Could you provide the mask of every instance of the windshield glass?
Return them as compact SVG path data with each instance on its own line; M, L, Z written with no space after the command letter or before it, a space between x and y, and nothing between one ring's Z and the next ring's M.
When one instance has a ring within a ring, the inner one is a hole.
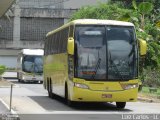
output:
M43 61L42 56L37 56L25 55L23 59L23 70L24 72L35 73L42 73L43 71Z
M98 79L103 80L126 80L133 79L137 77L137 49L134 31L133 27L112 26L108 26L84 25L80 25L76 26L75 36L76 52L76 59L75 61L76 65L75 73L76 77L85 79L94 80Z
M136 77L137 75L137 58L136 43L135 39L134 30L132 27L116 27L110 26L112 27L107 27L106 32L106 36L108 47L108 79L119 79L121 78L123 80L128 79L132 79Z
M105 27L103 26L80 26L76 28L76 36L77 54L77 76L81 78L90 79L105 79L106 77L106 44L104 38L105 40Z

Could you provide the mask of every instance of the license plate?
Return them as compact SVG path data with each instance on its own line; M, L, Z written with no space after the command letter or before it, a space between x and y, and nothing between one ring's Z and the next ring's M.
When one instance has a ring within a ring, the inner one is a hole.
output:
M32 80L36 80L36 78L32 78Z
M112 98L112 94L102 94L102 98Z

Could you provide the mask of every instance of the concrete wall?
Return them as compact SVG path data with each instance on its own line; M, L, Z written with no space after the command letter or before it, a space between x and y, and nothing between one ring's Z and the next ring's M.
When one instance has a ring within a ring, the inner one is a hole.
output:
M2 28L0 31L0 42L1 40L4 41L2 40L8 41L13 40L13 17L9 18L11 19L10 22L7 18L3 17L0 19L0 24Z
M4 65L8 68L16 68L17 62L17 56L9 55L11 56L0 56L0 65Z
M21 51L19 50L15 50L11 49L5 50L7 49L0 49L0 65L4 65L9 68L15 68L17 64L17 59L18 53Z
M48 32L61 26L64 24L64 18L70 18L70 16L75 10L68 9L66 10L63 9L63 0L17 0L17 4L14 6L13 15L11 15L11 22L8 21L10 20L5 20L4 18L0 20L0 24L2 24L2 28L3 30L0 34L0 47L1 49L8 48L18 49L27 48L42 48L44 47L44 43L45 37L47 33Z
M84 6L91 5L95 5L99 2L106 2L109 0L66 0L68 1L64 2L64 8L67 9L77 9L78 7L78 9Z
M21 8L47 8L54 9L63 8L63 1L65 0L19 0L18 4L19 4Z
M21 25L20 24L21 28L20 35L20 40L23 41L44 41L45 39L46 34L50 31L57 28L62 25L63 25L64 21L63 19L59 18L54 18L56 19L50 18L39 18L35 17L37 18L29 17L24 17L22 18L21 19L21 23L20 21Z

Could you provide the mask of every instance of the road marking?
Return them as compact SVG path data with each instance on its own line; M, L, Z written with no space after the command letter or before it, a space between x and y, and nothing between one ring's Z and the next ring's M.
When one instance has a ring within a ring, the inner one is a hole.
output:
M3 105L9 110L10 110L10 106L9 108L8 104L6 104L0 97L0 103L1 101ZM12 109L11 108L11 113L17 115L17 113Z
M89 114L90 115L95 114L93 115L98 114L114 114L112 113L117 114L124 114L124 112L125 111L114 112L116 111L102 112L98 112L94 111L96 112L92 111L55 111L51 112L47 112L42 114L72 114L70 115L76 114L74 115L79 114ZM128 114L132 113L131 112L127 112L125 114L129 113ZM40 112L39 114L41 114Z

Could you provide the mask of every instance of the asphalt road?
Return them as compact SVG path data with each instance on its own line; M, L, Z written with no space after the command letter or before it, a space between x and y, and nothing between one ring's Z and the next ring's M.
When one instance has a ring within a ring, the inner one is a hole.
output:
M160 114L93 114L95 115L87 114L82 114L84 115L76 114L72 115L60 114L46 114L44 115L20 115L21 120L160 120Z
M7 79L7 80L11 81L17 85L18 86L13 88L13 99L12 106L13 110L17 112L22 120L45 120L58 119L73 120L71 119L78 120L119 120L126 119L124 120L132 119L130 120L136 119L140 119L140 118L144 120L147 119L159 120L160 118L160 103L149 103L141 102L127 103L126 107L124 110L120 110L116 108L115 103L83 103L79 104L75 107L70 107L66 105L63 98L57 97L55 98L57 99L51 99L49 98L46 90L44 89L42 84L24 83L18 83L17 79L12 79L11 78ZM0 98L2 98L9 106L10 94L10 88L0 88Z

